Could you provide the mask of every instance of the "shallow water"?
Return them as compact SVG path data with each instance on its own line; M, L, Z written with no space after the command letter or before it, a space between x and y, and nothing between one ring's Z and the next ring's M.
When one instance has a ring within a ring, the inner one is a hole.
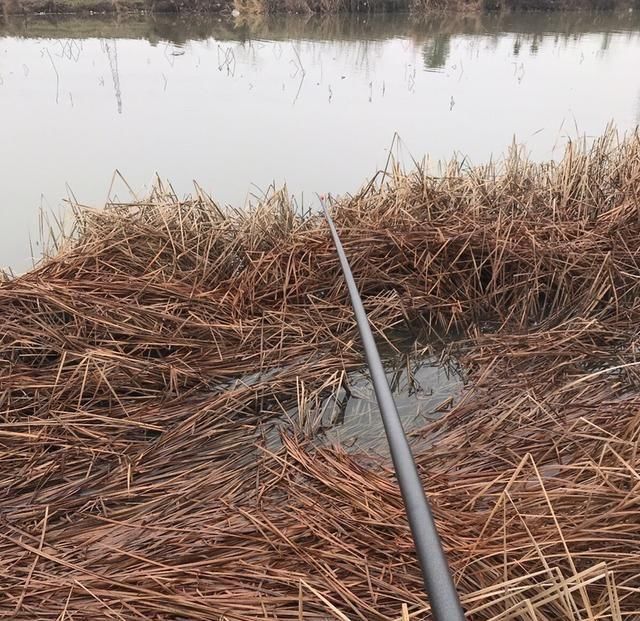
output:
M428 422L439 418L461 398L464 382L461 373L451 366L445 367L440 364L437 358L427 357L420 360L405 360L387 367L387 379L391 388L400 418L407 433L421 428ZM324 432L318 437L319 443L340 444L349 450L364 451L388 457L388 448L381 416L376 401L373 385L367 372L351 373L348 381L351 394L342 396L342 408L333 400L327 402L323 418Z
M268 448L273 449L281 445L280 432L290 433L293 426L319 446L340 444L348 451L380 456L387 459L390 455L381 416L375 396L374 388L366 367L348 374L342 388L319 403L315 401L306 404L302 414L299 406L274 419L270 419L263 433ZM408 353L391 355L387 351L384 363L387 377L402 424L407 433L423 428L428 422L439 419L462 398L465 385L463 370L455 359L448 356L445 363L436 355ZM381 351L385 354L384 343L380 343Z
M316 193L354 191L387 161L390 147L405 164L428 153L434 158L448 158L456 150L478 163L500 154L515 137L539 160L557 156L567 136L599 134L612 119L624 131L640 122L640 13L618 14L596 13L447 16L417 20L405 15L314 18L297 16L249 22L226 22L209 17L108 20L14 20L0 26L0 184L0 264L21 271L30 265L29 236L37 237L39 209L58 210L70 187L78 201L99 206L109 195L127 201L132 194L118 178L112 187L113 171L118 168L136 194L143 195L157 173L171 181L178 194L189 192L193 178L222 202L242 205L250 194L287 180L289 190L307 205Z

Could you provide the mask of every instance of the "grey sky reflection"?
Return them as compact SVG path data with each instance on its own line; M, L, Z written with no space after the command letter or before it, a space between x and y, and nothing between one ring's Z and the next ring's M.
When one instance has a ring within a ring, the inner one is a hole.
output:
M557 155L564 136L581 132L595 136L612 120L624 131L640 121L640 24L636 15L560 14L545 15L474 16L416 21L403 16L315 19L292 17L237 23L201 19L116 22L93 20L11 22L0 27L0 176L5 196L0 208L0 264L24 269L30 260L28 234L36 235L40 200L55 208L66 194L66 182L81 202L103 204L115 169L120 170L134 190L143 195L157 173L169 179L180 194L190 191L193 178L220 200L240 206L253 189L287 181L289 190L308 203L315 192L353 192L385 163L394 132L402 136L402 156L446 158L459 151L478 163L504 151L514 138L526 144L533 157L544 159ZM122 184L113 191L128 198Z

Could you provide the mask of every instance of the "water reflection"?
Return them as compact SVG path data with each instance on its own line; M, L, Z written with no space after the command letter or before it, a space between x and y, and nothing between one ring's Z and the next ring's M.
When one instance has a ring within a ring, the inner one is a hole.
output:
M110 42L107 40L102 40L102 45L108 60L113 82L114 92L116 100L118 113L122 114L122 97L118 66L117 41Z
M14 17L3 20L0 15L0 37L50 38L70 40L66 43L71 46L73 40L90 38L145 39L152 45L163 45L167 42L179 46L195 40L214 39L218 41L236 41L241 43L258 40L281 41L294 40L357 41L379 41L400 37L409 37L418 42L428 38L479 35L496 38L512 35L519 42L528 40L534 44L544 36L551 36L555 43L576 41L583 35L598 34L602 41L602 49L606 49L612 35L623 33L634 34L640 30L640 11L606 12L571 11L563 12L451 14L443 13L422 17L397 13L382 15L308 15L250 16L226 21L216 15L182 16L160 15L155 16L85 17L81 18L48 16L24 18Z
M430 69L440 69L445 67L450 51L450 42L451 36L447 34L433 36L435 37L423 44L423 56L425 68Z
M315 192L352 192L386 162L394 134L400 135L398 156L407 163L426 154L445 159L457 150L477 163L502 152L515 136L537 158L553 157L566 134L598 134L612 118L623 129L631 128L640 118L640 13L574 13L441 15L418 19L403 15L256 18L222 22L218 17L146 17L119 19L14 19L0 24L0 181L4 190L0 211L0 264L25 269L29 258L28 233L36 234L39 205L57 206L69 186L81 202L100 205L111 191L126 201L131 195L123 183L109 189L113 171L119 169L137 194L143 194L156 173L169 178L178 193L190 192L193 178L221 201L241 205L252 191L288 181L289 190L306 204Z
M440 418L458 402L463 394L464 383L461 371L453 364L443 365L439 358L431 356L420 359L405 356L386 363L387 379L406 433L422 428L429 422ZM340 394L327 399L324 405L322 420L322 433L318 435L317 442L321 444L339 444L347 450L358 452L365 451L371 455L390 456L383 425L370 376L365 370L349 374L347 382L348 391L342 390Z

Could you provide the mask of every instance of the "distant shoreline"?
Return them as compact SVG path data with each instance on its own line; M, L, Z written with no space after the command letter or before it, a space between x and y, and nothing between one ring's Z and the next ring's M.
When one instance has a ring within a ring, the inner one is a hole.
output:
M640 9L640 0L0 0L0 20L16 16L65 15L87 16L96 15L115 15L194 14L256 14L275 13L279 14L296 13L322 14L343 13L372 13L406 11L421 13L446 10L476 12L485 10L498 11L522 10L531 11L588 10Z
M379 39L394 36L405 37L408 33L419 42L426 37L450 34L499 36L503 32L534 36L550 32L572 36L594 32L593 10L574 11L529 11L524 23L521 11L434 12L430 13L407 12L377 13L369 15L355 13L327 14L257 14L233 16L227 13L151 13L147 12L75 14L56 13L8 16L4 21L0 18L0 37L48 38L79 39L96 37L100 38L147 39L153 44L163 40L181 44L189 40L214 38L220 41L268 38L276 40L288 40L292 34L304 39L341 40ZM640 29L640 11L630 13L619 10L597 12L598 32L615 32Z

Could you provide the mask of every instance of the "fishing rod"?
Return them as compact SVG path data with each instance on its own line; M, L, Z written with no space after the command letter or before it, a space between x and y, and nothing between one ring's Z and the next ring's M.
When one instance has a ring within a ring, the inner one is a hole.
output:
M337 251L364 349L366 362L369 369L382 419L397 479L399 484L423 577L425 589L431 604L431 608L435 621L464 621L464 615L424 489L394 401L368 319L349 264L338 234L323 197L319 197Z

